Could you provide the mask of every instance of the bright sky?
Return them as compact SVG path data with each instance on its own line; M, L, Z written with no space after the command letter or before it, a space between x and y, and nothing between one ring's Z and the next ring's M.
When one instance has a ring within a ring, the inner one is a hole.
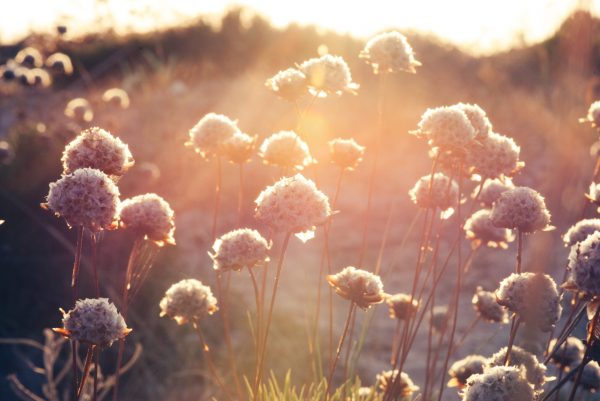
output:
M568 14L578 6L600 15L600 0L341 0L239 0L235 1L225 0L14 0L0 12L0 41L5 42L17 39L31 30L52 30L57 23L65 23L73 33L98 29L97 15L113 15L114 27L119 32L130 30L149 30L158 26L180 23L205 13L218 15L232 5L245 5L267 17L277 26L283 26L291 22L306 24L316 24L327 28L365 38L384 29L393 28L431 33L455 43L465 49L475 52L487 52L506 48L522 40L526 42L538 41L553 33Z

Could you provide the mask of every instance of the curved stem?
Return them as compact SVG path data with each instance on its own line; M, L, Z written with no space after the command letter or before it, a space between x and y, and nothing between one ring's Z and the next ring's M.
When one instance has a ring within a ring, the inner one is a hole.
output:
M327 382L327 386L325 394L325 401L330 397L331 384L343 344L348 332L355 310L355 303L351 301L349 309L344 328L337 347L335 357L329 371Z

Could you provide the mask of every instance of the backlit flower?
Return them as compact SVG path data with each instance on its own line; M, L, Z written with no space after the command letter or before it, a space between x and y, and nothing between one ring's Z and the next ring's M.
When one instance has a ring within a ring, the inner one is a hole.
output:
M414 51L408 42L405 36L398 32L393 31L377 35L369 40L364 48L361 52L359 57L363 59L372 66L375 74L384 73L393 73L401 71L412 73L416 72L415 68L422 64L415 59Z
M167 316L174 319L180 325L190 322L194 323L200 320L206 316L214 313L218 310L216 297L215 299L210 288L199 281L195 279L184 279L172 285L166 292L164 297L160 302L161 316Z
M360 85L353 83L349 67L342 57L327 54L317 58L313 58L304 62L299 66L299 70L305 74L309 90L315 95L322 97L333 94L340 95L345 92L354 94Z
M159 245L168 244L175 244L174 235L175 226L174 219L174 213L169 204L161 197L152 193L140 195L125 200L121 203L119 215L121 225L125 228L133 231L137 234L155 242Z
M213 261L215 270L233 270L238 271L247 266L248 269L264 265L269 260L268 255L270 245L258 231L252 229L245 228L233 230L227 233L216 240L212 248L213 252L209 254Z
M336 293L342 297L353 302L361 308L366 310L373 305L381 303L384 299L383 285L379 276L367 271L350 266L348 266L338 273L327 276L327 280L331 286L335 289Z

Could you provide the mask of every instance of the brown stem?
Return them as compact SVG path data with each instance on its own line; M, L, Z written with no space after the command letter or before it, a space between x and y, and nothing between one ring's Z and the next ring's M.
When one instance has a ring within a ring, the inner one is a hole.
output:
M472 321L459 340L454 347L453 346L455 352L461 347L468 336L473 330L478 323L479 323L481 319L481 315L477 315L473 321Z
M95 286L95 291L97 299L100 297L99 280L98 276L97 259L98 236L93 232L91 235L91 261L92 267Z
M352 348L354 330L356 319L356 313L353 313L349 331L349 337L346 346L346 354L344 362L344 378L343 382L346 382L348 378L349 366L349 358L351 354Z
M523 234L521 230L517 228L518 247L516 259L516 274L520 274L522 270L521 265L522 261L523 241Z
M557 338L556 344L555 345L551 352L549 352L544 361L544 364L547 364L558 349L568 337L584 315L586 311L586 304L579 300L578 305L577 304L573 309L569 318L570 321L574 312L578 310L577 314L571 323L566 324ZM584 304L581 307L577 306L580 304Z
M220 206L222 173L221 170L221 161L220 156L216 156L216 180L214 198L214 203L212 223L211 232L211 242L214 242L216 238L217 228L217 223Z
M327 386L325 394L325 400L329 399L331 387L331 384L343 344L348 332L353 315L355 311L355 303L351 301L348 313L342 334L339 341L336 351L336 354L332 365L330 368L327 381Z
M510 360L510 356L516 335L520 324L520 320L517 316L516 313L513 317L511 327L510 335L504 362L503 364L506 366L509 366Z
M90 345L88 348L85 360L83 373L81 383L80 381L79 387L77 392L76 401L78 401L84 388L85 383L90 370L93 357L95 350L96 345Z
M73 304L75 304L77 297L77 285L80 265L82 252L83 242L83 233L84 229L83 224L77 228L77 235L76 250L74 262L72 272L72 278L71 283Z
M249 275L250 275L254 291L255 298L256 304L256 319L255 340L257 363L258 363L259 346L259 342L261 337L261 313L260 294L255 274L252 270L252 268L248 268Z

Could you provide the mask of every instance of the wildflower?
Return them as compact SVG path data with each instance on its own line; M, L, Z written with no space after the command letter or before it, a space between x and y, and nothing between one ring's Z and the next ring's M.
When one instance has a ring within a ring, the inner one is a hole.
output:
M112 180L104 173L99 170L90 168L82 168L62 177L57 181L50 184L46 202L43 206L50 209L58 216L65 218L69 226L82 226L94 232L105 229L111 229L116 227L116 218L119 201L119 190Z
M116 108L127 109L130 105L130 99L128 93L124 90L120 88L110 88L103 93L102 98L104 102L109 104Z
M539 389L550 379L545 377L545 374L547 369L545 365L539 361L535 355L517 346L513 346L510 353L509 366L513 366L518 367L522 371L529 382L534 385L534 388ZM506 357L507 347L503 347L502 349L490 357L487 361L487 367L503 366Z
M295 176L283 178L273 185L269 186L261 192L255 201L256 205L255 214L256 219L276 232L303 233L309 238L314 231L316 225L324 224L332 214L327 196L317 189L314 182L297 173Z
M340 95L345 92L354 94L359 87L359 85L353 82L350 71L348 66L342 57L327 54L317 58L312 58L302 63L299 67L300 71L305 74L308 86L311 93L320 97L324 97L331 94Z
M524 163L519 160L520 149L516 144L513 139L496 133L490 132L487 137L471 144L467 153L467 164L472 167L472 172L477 174L485 178L496 178L506 176L510 176L524 167Z
M342 297L354 303L361 308L366 310L373 305L383 302L384 298L383 285L379 276L367 271L350 266L348 266L339 273L327 276L327 280L331 286L335 288L336 293Z
M49 56L46 61L46 66L57 73L67 75L71 75L73 72L73 65L69 56L63 53L57 52Z
M301 170L306 166L313 162L308 146L294 131L281 131L272 135L264 140L260 147L259 153L264 163L285 168L294 168Z
M429 208L433 209L438 208L443 211L451 208L457 203L458 195L458 186L455 181L450 179L442 173L435 173L433 176L433 181L431 184L431 175L426 175L420 178L415 185L409 192L410 196L414 204L422 208Z
M210 288L199 281L195 279L184 279L172 285L166 292L164 297L160 302L161 311L160 316L167 316L173 318L180 325L190 322L194 323L208 315L211 315L218 310L216 297L215 299Z
M401 71L412 73L416 72L415 67L421 66L420 62L416 60L413 50L405 36L398 32L394 31L377 35L368 41L365 47L360 53L359 57L363 59L372 66L375 74L384 73L393 73Z
M223 143L222 150L224 156L232 163L240 164L248 162L254 153L256 144L257 137L248 135L248 134L241 132L237 132Z
M600 232L595 232L571 248L568 259L568 267L571 273L569 283L579 291L585 292L589 295L600 295Z
M467 381L467 385L462 396L462 401L536 401L536 396L531 385L520 371L520 370L514 367L496 366L496 367L485 369L483 373L472 375Z
M502 193L494 205L492 210L491 217L493 224L498 227L519 230L524 233L532 233L539 230L548 230L552 228L549 226L550 220L550 214L546 207L544 199L537 191L527 187L517 187Z
M476 104L459 103L454 106L456 107L464 112L469 120L472 126L475 131L476 138L480 140L487 138L492 131L492 124L488 118L486 113L481 107Z
M508 243L514 241L514 236L510 230L494 226L490 217L492 211L485 209L474 212L473 215L467 219L464 225L464 229L466 234L466 238L472 241L474 246L478 246L483 243L489 247L500 247L504 249L508 248Z
M124 200L121 204L119 210L120 224L125 228L133 231L138 235L153 241L160 246L164 244L175 244L174 235L175 226L174 219L174 213L169 204L160 196L149 192L148 194L140 195Z
M410 318L417 312L418 306L418 301L413 298L411 302L411 296L407 294L398 293L398 294L387 296L386 299L387 305L388 303L390 317L393 319L406 320Z
M285 100L294 101L307 92L307 83L305 74L297 69L293 68L289 68L279 72L274 76L266 81L266 87Z
M583 359L585 348L584 344L580 339L571 336L567 338L551 356L551 361L557 365L558 365L559 369L565 371L575 368ZM549 345L549 350L554 350L558 339L553 339Z
M31 86L34 86L46 88L52 84L52 79L48 73L48 72L40 68L34 68L26 71L28 81Z
M444 305L440 305L433 308L433 312L430 323L436 332L441 333L445 331L448 319L448 313L449 315L448 307Z
M510 178L505 177L501 180L497 178L485 180L480 192L479 196L479 200L485 208L492 208L494 204L501 194L511 189L514 189L515 187ZM478 196L474 193L473 197Z
M589 194L586 194L586 197L592 202L596 204L600 204L600 183L592 183L589 190Z
M249 269L263 265L269 260L268 253L270 246L258 231L251 229L245 228L231 231L223 235L215 241L212 248L213 252L209 254L213 261L215 270L231 270L239 271L246 267Z
M418 130L410 132L418 136L426 138L432 147L438 147L451 150L459 150L463 151L472 141L476 136L476 132L469 120L465 112L456 106L443 106L431 109L427 109L422 116L418 126Z
M480 317L489 322L494 323L508 323L508 318L506 310L496 302L496 297L494 293L489 291L485 291L482 287L478 286L472 300L473 306Z
M395 369L382 372L376 376L377 386L383 393L389 393L391 398L395 400L411 396L415 392L419 390L419 389L405 372L401 372L398 380L398 376L399 370Z
M595 218L593 219L585 219L581 220L569 228L567 232L563 235L563 240L566 246L572 246L586 239L590 235L600 230L600 219Z
M15 57L15 61L19 64L24 65L31 68L39 68L43 66L43 59L42 55L39 50L32 47L26 47L19 51Z
M68 102L64 111L64 114L68 117L80 122L89 122L93 120L94 114L92 108L90 104L86 99L82 98L74 98Z
M122 339L132 331L127 326L122 316L113 303L109 302L108 298L89 298L77 300L74 308L67 312L63 312L63 328L53 330L76 341L97 346L111 346L113 342Z
M600 101L595 101L589 107L587 116L584 118L579 119L579 122L583 123L587 122L591 123L592 127L596 128L600 127Z
M346 139L338 138L333 140L329 141L329 149L332 163L333 163L343 169L352 170L361 162L366 147L358 145L354 139Z
M85 130L66 146L61 159L63 166L63 170L64 174L69 174L78 169L88 167L98 169L111 176L122 176L134 163L132 155L127 145L107 131L98 127L94 127Z
M487 358L480 355L468 355L468 356L453 363L448 372L451 378L448 383L448 387L457 387L462 389L467 385L467 381L472 375L483 373Z
M596 361L592 361L587 363L583 369L582 375L579 383L584 389L593 393L597 392L600 388L600 365Z
M194 147L195 151L203 157L208 158L221 154L224 143L230 139L236 133L240 131L235 122L226 116L214 113L209 113L202 118L189 132L190 141L185 144Z
M356 394L356 398L355 399L359 401L365 401L371 399L374 390L370 387L364 387L364 386L359 388Z
M550 331L559 318L562 310L560 303L560 298L556 284L552 278L545 274L539 274L528 272L518 274L514 273L501 281L499 289L496 292L497 302L501 305L507 307L511 312L516 313L523 322L539 328L540 330L545 332Z

